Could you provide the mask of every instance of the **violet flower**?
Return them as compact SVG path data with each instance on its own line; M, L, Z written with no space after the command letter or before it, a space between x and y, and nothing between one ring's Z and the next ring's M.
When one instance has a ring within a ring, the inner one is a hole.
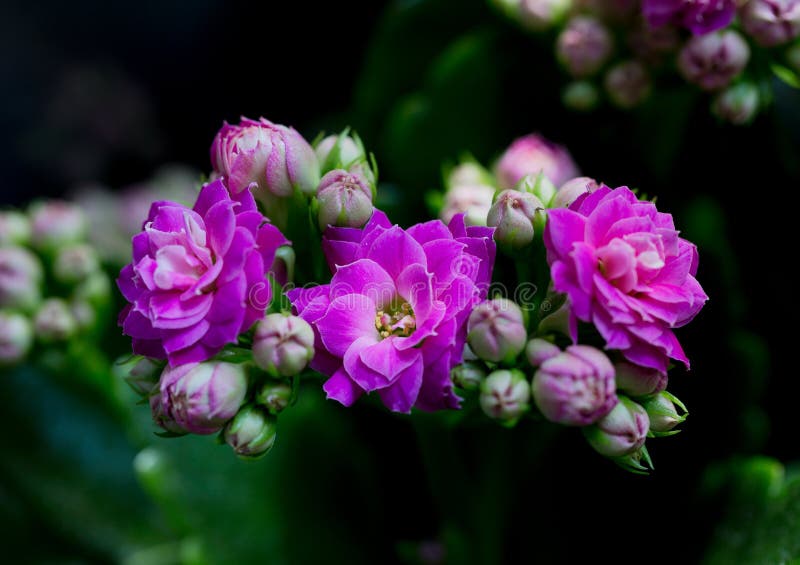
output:
M652 202L638 200L635 194L626 187L611 189L604 185L596 191L581 197L568 209L551 209L544 237L555 290L566 293L570 301L571 331L573 342L577 339L577 320L593 323L606 342L607 349L619 349L630 362L666 372L670 358L682 361L688 368L689 362L672 329L686 325L700 310L708 298L695 278L699 256L694 245L678 236L671 215L659 212Z
M461 362L466 338L466 322L472 308L486 297L495 255L491 228L465 226L463 215L456 216L448 226L437 220L413 226L407 230L391 225L383 213L377 210L363 230L351 228L328 228L322 244L334 274L330 284L291 291L287 294L297 314L314 327L316 353L310 367L330 377L323 387L329 397L349 407L364 393L377 392L384 404L393 411L408 413L413 406L428 411L458 407L460 399L452 392L451 368Z
M278 247L288 243L284 237L257 209L251 194L244 192L239 202L232 200L227 189L220 179L204 186L193 209L171 202L155 202L142 232L133 238L133 262L122 269L117 283L123 295L130 303L123 311L120 320L125 334L133 338L133 352L150 357L168 359L173 366L206 360L217 354L226 344L233 343L262 316L271 299L271 289L266 277Z

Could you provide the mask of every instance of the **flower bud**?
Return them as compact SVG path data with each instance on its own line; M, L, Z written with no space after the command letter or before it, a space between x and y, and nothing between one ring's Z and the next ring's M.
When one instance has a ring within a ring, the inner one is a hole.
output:
M77 285L73 293L74 299L87 302L96 308L107 304L111 298L111 282L107 274L103 271L98 269Z
M67 303L61 299L55 298L51 298L44 301L39 308L34 319L34 327L37 338L43 342L48 343L65 341L72 337L77 331L77 323Z
M532 243L534 236L534 223L537 214L544 214L545 207L541 200L532 194L526 193L515 190L505 190L499 194L489 211L487 218L487 226L495 227L494 238L499 244L512 248L520 248Z
M149 397L149 405L151 410L151 414L153 422L166 431L175 434L185 434L189 432L175 422L167 411L163 401L162 393L156 387Z
M570 82L566 85L562 93L562 103L569 109L581 112L586 112L592 110L597 106L599 99L599 93L597 88L592 82L584 80Z
M315 152L321 167L323 174L336 169L342 169L349 170L352 165L361 162L366 162L367 157L365 149L361 140L357 136L353 137L345 134L327 136L318 143L315 148Z
M324 230L329 226L360 228L368 221L372 214L374 209L372 201L372 189L369 183L361 174L348 172L344 170L335 170L328 173L322 178L317 195L319 206L318 218L320 229Z
M521 24L533 31L541 31L551 28L564 19L572 5L572 0L520 0L518 15Z
M50 251L71 244L79 242L85 238L88 228L86 219L80 208L69 203L60 201L46 201L33 204L28 212L31 219L31 238L33 245L39 249Z
M451 378L455 386L468 391L477 390L486 377L486 370L482 364L474 362L467 361L458 365L451 370Z
M630 109L640 104L649 96L651 89L651 82L648 72L640 62L633 60L629 60L616 65L609 70L605 77L605 87L611 101L617 106L624 109Z
M591 426L583 428L584 435L594 449L602 455L613 458L627 456L639 450L644 444L649 428L649 418L643 407L624 396L620 396L618 404L604 417Z
M444 223L448 224L454 216L461 213L465 214L465 223L469 226L486 226L487 218L495 192L494 187L483 184L458 184L450 187L444 197L444 204L439 216Z
M592 347L580 345L572 345L563 352L543 362L533 378L532 390L535 402L545 418L553 422L573 426L585 426L593 423L609 413L617 403L617 398L615 393L614 368L604 353Z
M594 74L605 64L611 54L613 43L611 35L605 26L595 18L588 16L576 16L571 19L557 38L556 47L557 56L562 65L566 68L569 74L576 78L584 78Z
M787 43L800 35L800 0L749 0L740 7L740 18L742 26L747 34L754 38L757 43L764 47L771 47Z
M253 342L253 356L256 363L259 367L268 372L274 377L287 377L297 375L303 370L314 355L314 332L310 325L304 320L296 316L286 316L278 313L268 315L258 323Z
M274 416L267 414L264 409L253 405L249 405L242 408L226 426L224 434L225 440L233 449L238 456L245 458L257 458L266 454L274 444L277 432L277 420Z
M134 357L123 362L119 362L115 365L113 370L116 377L121 378L128 384L135 393L143 397L151 395L154 391L159 380L160 375L163 369L163 363L159 363L147 358Z
M729 87L718 94L713 102L712 109L713 113L723 120L736 125L744 125L750 123L757 114L759 106L759 91L755 84L747 82L743 82Z
M522 312L519 306L510 300L503 298L497 298L484 302L475 307L468 320L468 342L473 352L482 360L494 362L512 362L525 347L527 336Z
M555 144L536 134L531 134L515 140L506 150L495 165L495 172L499 188L504 189L512 188L527 175L536 175L542 173L557 186L579 174L577 168L568 151L562 146Z
M648 415L650 423L650 430L655 436L672 435L678 431L672 431L676 426L684 421L688 415L685 405L670 393L663 391L658 394L641 400L641 404L646 411ZM682 410L680 414L676 405Z
M53 274L58 281L67 284L73 284L85 280L93 273L99 270L99 260L96 253L92 247L86 244L79 244L61 248L58 252L53 267Z
M238 125L224 124L215 138L211 148L211 159L214 170L217 174L226 177L228 187L234 195L250 188L256 197L266 205L271 203L276 198L285 198L291 195L295 189L310 195L315 193L319 183L320 169L316 154L306 140L293 128L273 123L263 118L258 121L242 118Z
M19 313L0 311L0 367L13 365L24 360L31 348L33 343L33 329L30 320Z
M277 415L289 406L293 395L292 386L285 382L268 382L263 385L256 396L256 402L266 408L270 414Z
M748 45L741 35L735 31L728 29L699 36L692 37L683 47L678 58L678 66L681 73L687 81L697 85L704 90L718 90L725 87L744 70L749 60L750 52Z
M77 330L90 330L95 327L98 320L97 313L94 307L89 302L82 300L72 300L69 305L70 311L75 321Z
M485 414L492 418L511 422L515 421L529 409L530 387L523 373L518 370L499 370L491 373L481 384L479 402Z
M247 389L247 379L244 369L241 365L223 362L204 362L167 368L161 376L160 389L164 414L169 419L188 432L199 434L211 434L220 430L238 411L244 399Z
M629 396L637 398L660 393L666 388L668 379L666 374L658 370L644 367L627 362L619 362L615 364L615 377L617 388Z
M492 185L494 181L493 177L486 169L476 162L468 161L460 164L453 168L447 176L445 184L448 189L463 185Z
M579 197L584 194L593 192L599 188L597 181L588 177L577 177L568 181L559 188L551 203L551 208L567 208Z
M27 216L19 212L10 210L0 211L0 247L19 245L23 245L29 242L31 234L31 227Z
M28 311L32 311L41 302L41 283L43 275L43 270L39 259L25 248L19 247L5 247L0 249L0 307Z
M526 346L525 351L527 359L530 365L535 368L540 366L545 361L561 354L561 349L557 346L549 341L539 338L534 338L529 341Z
M556 186L543 174L539 173L538 175L528 175L519 182L515 189L520 192L532 194L537 197L544 206L548 207L557 190ZM544 221L541 226L534 226L543 229ZM540 216L544 219L544 215Z

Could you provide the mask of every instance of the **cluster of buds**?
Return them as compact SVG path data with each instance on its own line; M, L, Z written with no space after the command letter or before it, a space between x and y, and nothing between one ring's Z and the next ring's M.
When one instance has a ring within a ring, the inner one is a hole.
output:
M495 299L476 308L470 320L469 349L477 358L458 365L452 372L453 384L466 394L477 394L479 404L486 416L506 426L513 426L525 415L564 426L580 428L589 444L600 454L634 473L646 473L654 466L645 445L646 438L671 436L679 432L676 427L687 418L687 408L674 396L666 391L667 375L659 371L638 366L625 361L612 362L608 354L588 345L570 345L563 350L553 342L553 336L531 338L525 345L525 329L519 308L507 300ZM499 310L510 314L498 316ZM524 347L525 355L518 356ZM520 347L520 335L524 346Z
M495 4L511 19L531 32L553 34L556 57L568 78L563 93L563 103L574 110L586 111L598 106L604 95L611 104L623 109L634 108L647 100L655 86L655 77L666 75L676 64L685 81L713 94L712 111L721 119L734 124L748 124L768 102L755 85L769 84L771 71L791 84L800 80L800 71L794 63L800 43L800 0L627 0L616 2L589 0L495 0ZM765 61L770 64L750 64L751 60Z
M25 360L37 343L43 346L57 346L95 330L99 321L99 312L108 308L110 300L110 281L102 269L100 260L94 248L86 242L87 222L80 208L70 203L59 201L41 201L30 206L27 213L11 210L0 212L0 365L9 366Z
M266 316L257 323L252 334L252 345L250 351L233 356L228 360L214 360L173 366L145 357L138 357L121 364L117 372L137 394L148 400L154 422L164 430L161 434L169 437L190 434L206 435L217 434L239 456L246 459L262 457L271 449L276 439L278 415L295 402L296 386L293 382L305 368L313 355L314 333L308 323L298 317L275 313Z
M579 170L566 148L552 142L538 134L529 134L515 140L499 157L490 171L469 158L449 171L444 180L445 193L429 193L429 202L444 222L448 223L455 215L463 213L467 225L493 227L495 239L500 246L511 251L529 246L542 231L546 220L546 209L567 207L582 194L596 189L599 185L594 179L579 176Z

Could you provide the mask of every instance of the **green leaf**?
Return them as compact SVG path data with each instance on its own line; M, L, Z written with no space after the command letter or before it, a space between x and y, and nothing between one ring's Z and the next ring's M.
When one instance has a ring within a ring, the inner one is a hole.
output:
M782 81L793 88L800 89L800 76L794 71L777 63L772 63L771 68L772 72Z

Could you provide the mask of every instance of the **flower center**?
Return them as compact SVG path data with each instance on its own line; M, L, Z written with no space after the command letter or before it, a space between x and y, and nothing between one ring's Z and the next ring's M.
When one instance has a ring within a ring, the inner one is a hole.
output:
M416 329L416 320L411 306L407 302L403 302L397 305L392 304L385 310L376 311L375 326L382 338L387 338L391 336L406 337L410 336Z

